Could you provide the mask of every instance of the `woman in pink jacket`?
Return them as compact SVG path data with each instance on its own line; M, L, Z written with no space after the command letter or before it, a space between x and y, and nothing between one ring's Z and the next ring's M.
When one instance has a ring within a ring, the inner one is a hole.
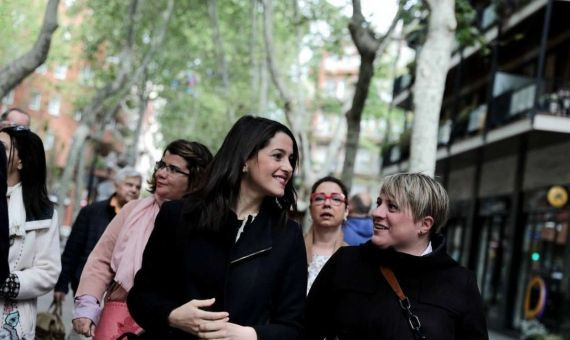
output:
M202 174L213 157L208 149L200 143L183 140L177 140L167 145L161 160L157 162L150 184L151 196L128 203L110 223L90 255L83 270L75 299L73 326L77 333L103 340L116 339L125 333L136 333L141 330L129 314L126 304L127 295L133 284L134 277L141 265L143 252L154 225L154 221L162 203L166 201L179 199L194 189L201 179ZM101 311L101 303L104 299L105 303Z

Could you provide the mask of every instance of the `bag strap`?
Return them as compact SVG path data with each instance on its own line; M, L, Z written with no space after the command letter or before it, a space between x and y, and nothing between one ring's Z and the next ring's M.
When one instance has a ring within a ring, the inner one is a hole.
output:
M389 268L384 266L380 266L380 270L382 274L399 300L400 307L408 318L409 325L412 330L415 340L428 340L427 336L423 332L421 328L421 323L417 315L414 314L411 308L411 304L409 300L402 290L396 277L393 271Z
M62 302L57 301L54 299L51 303L49 308L50 312L61 317L63 313L62 312Z

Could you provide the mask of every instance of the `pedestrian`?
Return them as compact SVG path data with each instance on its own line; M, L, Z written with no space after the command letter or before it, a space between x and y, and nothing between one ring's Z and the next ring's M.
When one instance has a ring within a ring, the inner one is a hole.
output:
M128 299L129 308L135 320L145 329L141 339L282 339L293 340L300 339L307 278L306 255L300 226L288 218L288 212L295 207L294 173L298 160L297 144L290 130L280 123L263 118L244 116L237 121L229 132L214 159L203 184L197 192L190 195L183 201L165 203L156 221L156 226L146 248L142 265Z
M426 175L414 173L403 173L386 177L381 187L376 208L372 211L374 234L370 241L362 245L342 248L329 260L315 281L307 299L306 314L306 340L343 339L375 340L380 339L404 340L409 339L474 339L488 339L487 330L481 298L474 274L462 267L447 255L444 237L437 232L446 223L449 201L446 191L438 182Z
M363 192L352 196L349 201L349 211L347 219L343 226L344 240L348 245L358 245L366 242L373 236L373 224L372 219L369 213L370 211L372 202L369 193Z
M53 289L61 269L58 220L56 212L48 197L46 185L46 162L43 144L39 137L25 126L14 126L0 130L0 139L6 150L8 163L7 176L7 189L10 245L9 254L10 273L0 286L0 338L19 339L34 339L37 312L36 307L37 298Z
M9 273L9 265L8 261L9 251L9 227L7 201L3 199L0 199L0 282L4 282ZM3 143L0 143L0 197L5 197L7 190L7 166L6 151Z
M120 170L114 180L114 192L109 199L104 200L90 204L81 209L73 225L63 253L61 257L62 266L62 270L54 289L54 300L57 302L63 302L71 284L74 295L77 290L82 272L88 257L97 242L110 222L126 203L139 198L142 181L142 175L132 167L128 166Z
M75 306L73 318L73 327L76 332L85 336L94 336L95 340L107 340L116 339L125 333L137 333L141 329L133 320L127 309L126 299L132 286L135 275L141 265L143 251L154 226L155 219L161 205L170 200L178 200L191 191L203 180L202 176L212 157L208 149L200 143L183 140L176 140L167 146L160 161L156 162L153 175L149 183L152 196L127 203L109 224L89 257L82 273L75 299ZM102 312L100 305L104 298L105 302Z
M17 107L13 107L3 112L0 116L0 128L14 126L19 126L30 127L31 123L31 119L29 114L25 111Z
M346 218L348 213L347 202L347 191L346 187L342 181L332 176L327 176L316 181L312 186L310 200L310 212L312 219L312 225L304 237L307 254L308 270L308 275L307 294L310 289L313 282L324 265L339 248L347 245L343 240L343 233L341 229L342 225Z

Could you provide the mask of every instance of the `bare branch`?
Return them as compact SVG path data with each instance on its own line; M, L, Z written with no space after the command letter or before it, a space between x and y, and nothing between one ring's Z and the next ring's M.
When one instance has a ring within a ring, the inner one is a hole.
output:
M39 35L32 48L22 56L18 57L0 69L0 98L2 98L38 67L44 63L47 58L49 51L53 34L56 30L58 26L58 12L59 0L50 0L47 4L42 26Z

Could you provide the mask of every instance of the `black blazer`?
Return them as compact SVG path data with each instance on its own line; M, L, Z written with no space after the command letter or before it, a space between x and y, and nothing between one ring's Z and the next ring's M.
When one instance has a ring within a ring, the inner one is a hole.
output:
M110 222L116 215L114 208L110 206L110 202L111 198L90 204L81 209L73 225L61 259L62 265L62 270L54 289L56 291L68 293L70 282L74 293L77 289L82 271L89 255Z
M9 230L8 215L6 195L7 187L7 164L6 153L4 145L0 142L0 193L1 197L0 202L0 283L3 283L9 274L9 266L8 262L9 250Z
M482 303L474 275L451 259L445 252L445 242L441 235L437 235L432 241L433 253L420 257L397 252L392 249L383 250L376 247L371 242L358 246L340 248L323 268L310 290L306 308L306 340L338 339L343 340L380 340L384 339L403 340L412 340L413 336L408 321L399 305L398 299L380 272L380 264L392 268L404 292L410 300L413 312L418 316L425 334L431 340L483 340L488 338Z
M276 217L263 210L250 225L246 226L238 242L234 243L237 220L233 213L221 233L187 232L180 221L182 201L164 203L155 221L155 228L148 242L144 253L142 267L136 276L135 283L128 296L128 308L136 322L144 328L146 332L143 338L152 339L197 339L193 335L168 327L168 316L172 310L194 299L216 298L216 304L209 309L215 311L228 311L231 322L244 326L252 326L256 331L259 339L272 339L293 340L300 339L307 278L306 254L301 229L297 223L289 220L285 226L278 225ZM196 220L194 215L183 215L186 222Z

